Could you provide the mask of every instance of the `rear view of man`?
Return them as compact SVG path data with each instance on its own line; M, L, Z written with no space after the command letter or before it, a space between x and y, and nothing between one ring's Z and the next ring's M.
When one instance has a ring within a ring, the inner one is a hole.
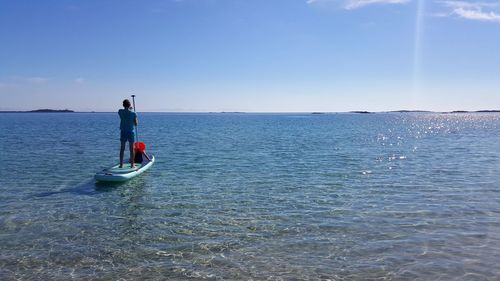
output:
M130 160L131 168L135 168L135 164L134 162L135 156L134 145L135 139L134 126L138 126L137 114L131 110L131 102L126 98L123 102L124 109L119 109L118 113L120 117L120 129L121 133L120 138L121 143L120 152L120 168L123 168L123 163L124 153L126 142L129 142L130 156Z

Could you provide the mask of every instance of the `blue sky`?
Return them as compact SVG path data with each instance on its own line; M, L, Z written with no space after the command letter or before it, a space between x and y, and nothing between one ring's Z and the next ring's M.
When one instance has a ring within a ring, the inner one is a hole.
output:
M500 1L334 0L112 0L58 1L0 0L0 110L27 110L41 108L66 108L82 111L115 111L126 97L136 93L139 111L199 111L290 112L419 109L442 111L458 110L500 109Z

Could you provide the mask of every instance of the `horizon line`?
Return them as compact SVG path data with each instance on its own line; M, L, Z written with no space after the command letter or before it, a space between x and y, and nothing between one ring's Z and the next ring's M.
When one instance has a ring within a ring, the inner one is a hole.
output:
M409 110L404 109L400 110L393 110L371 111L361 110L339 111L136 111L140 113L162 113L185 114L288 114L292 113L295 114L326 114L347 113L362 114L385 113L500 113L500 109L463 110L440 111L430 110ZM116 113L116 111L81 111L64 109L66 110L0 110L0 113Z

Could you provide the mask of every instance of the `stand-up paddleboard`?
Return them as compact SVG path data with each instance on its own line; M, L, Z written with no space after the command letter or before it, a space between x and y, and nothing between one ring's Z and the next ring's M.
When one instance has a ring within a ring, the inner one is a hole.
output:
M143 142L139 142L137 125L135 126L135 141L134 146L135 154L136 158L132 160L135 162L135 166L133 169L130 164L124 164L121 169L118 164L111 167L103 170L95 174L94 178L98 181L115 182L123 182L133 178L141 174L150 168L154 164L155 160L154 154L149 156L145 153L146 146ZM133 101L133 106L134 112L136 111L135 102L135 95L132 95Z
M123 182L131 179L141 174L147 170L153 165L155 161L155 156L151 155L148 160L147 157L143 157L144 161L141 163L135 163L136 168L131 168L129 163L124 164L122 168L119 168L119 164L113 166L105 169L95 174L94 178L98 181L115 182Z

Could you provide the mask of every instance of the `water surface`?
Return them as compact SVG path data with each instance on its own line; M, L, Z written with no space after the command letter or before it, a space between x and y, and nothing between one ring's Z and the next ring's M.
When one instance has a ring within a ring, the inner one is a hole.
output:
M92 178L95 172L117 162L119 142L117 113L27 114L0 114L0 160L4 167L0 171L0 280L76 279L125 280L147 279L152 280L435 280L497 280L500 275L500 114L395 114L174 114L148 113L140 115L139 136L157 158L155 165L146 173L124 184L96 184Z

